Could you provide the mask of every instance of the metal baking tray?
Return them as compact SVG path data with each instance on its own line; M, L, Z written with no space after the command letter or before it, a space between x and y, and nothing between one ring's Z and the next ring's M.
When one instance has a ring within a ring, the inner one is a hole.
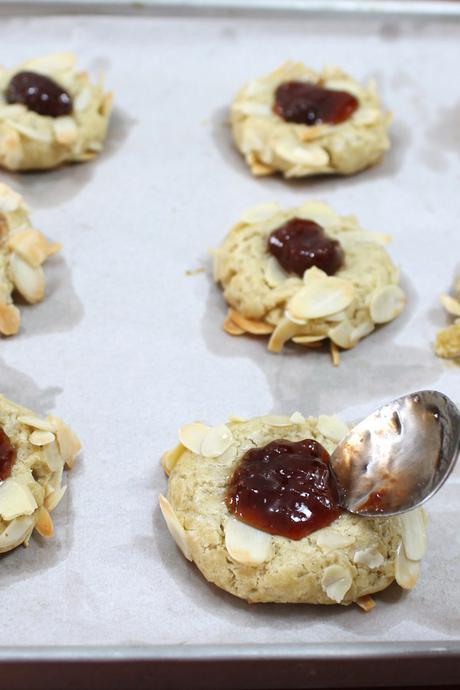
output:
M459 2L256 0L142 2L30 1L0 2L2 64L13 64L34 54L72 48L92 73L103 70L116 102L105 152L95 162L43 174L13 175L0 172L0 178L24 194L36 226L64 245L62 256L48 262L48 299L33 308L24 307L22 332L16 338L2 341L0 368L3 393L38 410L56 409L81 434L84 455L70 477L68 499L56 512L56 537L45 544L39 540L1 559L2 623L0 637L0 688L124 687L199 688L297 688L456 684L460 682L460 636L458 507L460 480L458 471L431 504L430 546L420 584L406 597L390 589L369 616L353 609L247 605L213 589L177 553L155 508L155 497L166 485L157 461L162 451L175 443L174 431L185 421L201 417L215 424L234 412L248 416L269 412L338 413L350 421L406 391L433 386L458 399L458 370L433 356L432 343L437 328L447 322L436 296L449 288L458 266L459 99L457 70L460 29ZM323 353L271 355L260 340L232 339L219 329L226 308L209 275L208 248L217 244L243 208L272 199L290 206L310 197L324 199L341 213L356 213L364 227L392 233L391 254L400 265L409 303L404 315L345 354L337 371ZM380 166L353 177L286 182L279 178L253 180L231 142L226 116L229 102L242 82L270 70L289 57L319 67L326 62L339 64L359 79L376 78L385 103L393 111L392 148ZM185 275L202 266L207 272Z

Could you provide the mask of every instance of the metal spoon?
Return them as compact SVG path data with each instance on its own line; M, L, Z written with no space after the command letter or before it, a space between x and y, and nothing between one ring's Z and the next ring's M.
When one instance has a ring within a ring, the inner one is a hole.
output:
M420 391L402 397L382 407L355 426L333 452L330 462L339 486L340 504L352 513L368 516L399 514L419 506L436 493L448 477L456 463L460 448L460 412L454 403L446 396L436 391Z

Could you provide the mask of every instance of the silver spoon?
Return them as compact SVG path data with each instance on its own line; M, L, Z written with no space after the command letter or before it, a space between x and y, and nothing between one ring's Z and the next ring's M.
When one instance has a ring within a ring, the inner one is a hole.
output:
M446 396L436 391L420 391L402 397L382 407L355 426L336 448L331 457L330 463L338 483L341 505L350 512L366 516L389 515L399 514L419 506L435 494L446 480L455 465L460 449L460 412L454 403Z

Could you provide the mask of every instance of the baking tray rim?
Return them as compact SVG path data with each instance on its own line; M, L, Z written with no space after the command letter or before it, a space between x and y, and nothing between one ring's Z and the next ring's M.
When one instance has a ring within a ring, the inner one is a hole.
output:
M112 662L123 661L142 662L265 661L346 661L365 662L374 659L385 660L448 659L460 662L460 639L424 641L316 643L294 644L228 644L140 645L136 644L108 645L25 646L21 647L0 646L0 663L81 662ZM169 14L210 12L215 15L224 12L269 12L318 14L324 16L344 13L352 16L409 15L420 18L433 17L449 19L460 19L460 2L448 0L329 0L144 0L140 2L125 0L47 0L40 2L29 0L0 0L0 16L59 14L109 15L154 13Z

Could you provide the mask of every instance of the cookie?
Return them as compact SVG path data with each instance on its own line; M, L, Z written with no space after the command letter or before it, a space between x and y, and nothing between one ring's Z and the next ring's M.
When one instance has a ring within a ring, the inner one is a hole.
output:
M12 402L0 395L0 553L8 551L23 543L27 545L34 529L43 536L51 536L53 532L53 524L50 514L58 504L65 492L66 487L61 485L64 466L71 468L81 445L76 436L60 418L50 415L42 419L26 408Z
M250 419L232 418L225 424L212 428L198 422L186 425L179 431L180 443L162 457L163 466L169 477L167 497L160 496L160 506L169 531L186 558L194 562L206 579L234 595L250 602L268 602L326 604L359 602L366 609L374 605L369 595L384 589L396 579L401 587L409 589L416 584L426 541L424 511L418 509L399 517L364 518L343 511L326 526L315 530L300 539L277 535L248 525L235 517L228 507L228 492L236 469L241 467L245 454L281 439L292 443L312 439L330 453L347 432L347 426L335 416L304 417L297 412L290 416L267 416Z
M389 322L398 316L405 304L405 296L398 284L399 273L383 245L390 240L388 235L363 230L354 216L340 216L325 204L317 201L308 201L298 207L285 210L275 203L261 205L247 210L229 232L223 243L214 253L214 279L223 286L225 300L231 306L223 326L232 336L247 333L270 336L268 347L271 352L279 352L288 340L307 347L316 347L329 340L337 362L338 348L350 349L379 325Z
M31 59L9 70L0 69L0 166L13 171L42 170L54 168L64 163L88 161L93 158L101 151L106 134L112 99L111 94L104 91L102 83L92 84L86 72L77 71L75 67L76 57L72 53L62 52Z
M21 196L5 185L0 182L0 335L12 335L18 332L20 324L20 313L17 307L13 304L12 295L15 290L28 302L32 304L38 302L43 298L45 289L45 276L42 265L45 260L60 249L60 244L53 242L49 242L44 235L32 226L28 216L28 209Z
M260 176L280 172L286 177L301 177L319 174L353 174L378 162L389 147L388 128L392 117L381 109L374 82L362 86L338 67L327 67L318 73L301 63L288 61L272 72L248 83L237 94L231 107L231 122L234 141L255 176Z

